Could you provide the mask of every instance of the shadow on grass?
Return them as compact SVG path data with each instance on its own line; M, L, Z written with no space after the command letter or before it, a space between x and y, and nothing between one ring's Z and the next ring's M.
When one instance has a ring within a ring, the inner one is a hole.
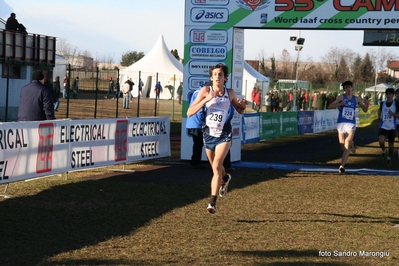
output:
M396 217L384 216L380 217L376 217L361 215L356 215L358 214L351 215L332 213L310 213L288 212L275 212L273 213L268 213L276 216L281 215L285 216L290 215L311 215L319 217L322 215L329 217L333 217L348 218L343 220L323 219L318 218L316 219L300 219L296 218L292 219L277 219L269 220L271 219L265 220L267 219L261 220L237 220L237 222L242 223L254 224L259 223L274 223L272 222L278 223L282 222L305 223L313 222L320 223L353 223L358 224L362 223L367 224L383 224L388 223L395 224L399 223L399 221Z
M152 170L118 174L114 173L79 182L56 186L42 191L33 196L29 196L10 199L0 202L1 223L0 234L3 245L0 250L1 265L28 265L46 264L45 260L58 254L98 244L112 238L128 235L152 220L176 208L182 207L208 197L211 174L211 170L194 170L185 165L177 166L157 166ZM235 175L240 187L248 186L261 181L266 181L259 178L246 178L246 172L240 174L238 170ZM91 261L83 258L81 262L71 261L62 261L65 265L88 264L116 264L124 262ZM9 189L12 190L12 184Z

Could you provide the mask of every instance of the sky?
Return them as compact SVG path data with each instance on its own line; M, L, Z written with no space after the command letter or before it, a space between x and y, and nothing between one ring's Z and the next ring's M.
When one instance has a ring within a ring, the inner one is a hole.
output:
M45 0L0 0L0 17L6 20L12 12L16 13L18 21L26 27L28 32L65 39L69 43L82 51L89 51L94 59L113 58L114 63L120 63L122 54L130 51L148 53L156 43L160 35L163 35L166 44L169 49L177 49L182 58L184 54L184 10L185 0ZM368 52L377 52L378 47L362 47L363 31L344 31L332 30L328 31L314 30L245 30L244 56L246 60L258 60L262 57L269 58L273 56L278 59L284 48L290 53L292 59L296 60L295 42L289 40L290 36L300 36L306 39L302 50L299 55L301 60L311 60L317 62L333 47L344 48L349 48L363 56ZM388 51L392 51L399 58L399 47L385 47Z

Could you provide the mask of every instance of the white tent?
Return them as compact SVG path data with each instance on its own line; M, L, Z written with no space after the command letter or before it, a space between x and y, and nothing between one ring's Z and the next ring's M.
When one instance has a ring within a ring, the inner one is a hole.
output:
M120 79L122 85L130 77L136 85L133 88L133 96L137 95L138 89L139 71L141 71L141 79L144 84L142 95L144 97L148 97L155 98L154 88L156 83L156 76L158 73L158 81L160 81L164 91L160 95L160 99L170 99L171 97L170 91L165 86L171 85L175 87L175 92L180 83L183 79L183 66L171 53L165 43L163 36L160 35L157 42L151 50L141 59L130 66L120 71L121 76Z
M269 90L269 86L270 80L268 77L264 76L258 72L253 68L245 61L244 62L244 70L243 77L242 94L246 100L252 102L252 93L253 87L258 86L261 90L262 94L261 101L263 105L264 98L266 94Z
M365 89L365 91L366 91L375 92L373 91L380 92L386 92L384 91L388 88L392 88L394 87L385 83L381 83L379 84L375 85L377 86L372 86Z

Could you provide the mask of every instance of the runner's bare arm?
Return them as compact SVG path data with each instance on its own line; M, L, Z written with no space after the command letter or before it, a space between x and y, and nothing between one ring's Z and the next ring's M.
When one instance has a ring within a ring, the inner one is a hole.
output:
M367 112L368 110L369 105L369 101L368 99L364 99L364 102L363 99L359 96L357 97L355 98L357 98L357 102L360 107L361 107L364 112Z
M238 99L234 90L230 89L228 89L229 94L231 101L232 104L236 111L240 114L242 114L246 108L246 103L245 99Z
M337 97L328 107L328 109L335 109L341 106L345 105L345 101L343 100L343 96L342 94L338 96Z
M209 87L205 86L201 88L201 89L199 92L197 97L188 109L187 112L187 116L190 117L197 113L199 110L203 108L203 107L206 103L207 102L212 99L212 95L210 94L209 93Z

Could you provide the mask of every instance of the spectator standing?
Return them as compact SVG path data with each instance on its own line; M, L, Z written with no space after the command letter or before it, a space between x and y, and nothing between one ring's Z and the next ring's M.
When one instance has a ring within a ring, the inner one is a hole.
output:
M130 100L129 97L130 91L130 87L129 80L127 80L122 87L123 99L123 108L125 109L129 109L129 104Z
M287 97L287 104L286 111L291 111L293 106L292 107L293 103L293 92L294 91L290 90Z
M113 99L118 98L119 98L120 90L120 85L119 80L118 78L115 84L115 94L113 98Z
M275 106L274 104L275 108L275 112L279 112L280 110L280 104L282 100L279 95L279 93L276 93L275 98Z
M58 76L57 75L53 82L52 86L54 102L54 110L57 111L59 111L58 110L60 103L59 99L60 95L60 77Z
M306 90L304 96L304 110L308 110L309 108L309 92L310 91Z
M177 91L178 97L178 103L181 104L182 97L183 91L183 83L182 81L178 87Z
M344 93L338 96L333 103L329 105L328 109L339 109L337 124L338 137L340 146L343 152L341 164L338 170L340 174L345 173L345 166L347 161L350 154L351 143L354 139L356 127L356 118L355 111L357 104L361 107L364 112L367 112L369 105L369 101L365 98L364 103L362 97L356 97L353 93L353 82L348 80L342 83L342 86L344 90Z
M265 100L266 112L270 112L272 111L271 104L271 94L270 92L266 93L265 98Z
M252 110L255 110L255 99L257 88L255 87L254 86L251 94L252 108Z
M304 110L304 94L306 94L302 91L303 92L300 92L298 99L298 109L299 111Z
M73 83L73 98L76 99L78 95L79 89L79 77L76 77Z
M186 124L187 134L191 137L193 141L191 161L191 166L196 169L205 168L201 164L202 153L203 147L203 133L202 129L204 117L203 107L195 114L193 116L187 117ZM193 92L193 93L189 99L189 105L190 107L197 97L200 90L200 88Z
M54 110L54 101L53 96L51 91L43 85L44 81L44 76L43 72L39 70L35 70L32 75L32 79L31 83L25 86L21 89L20 98L20 103L18 113L18 121L32 121L51 120L55 119Z
M163 89L160 81L159 80L155 86L155 90L154 91L156 95L156 100L159 101L160 97L160 92L161 94Z
M142 91L144 84L142 80L141 79L140 77L138 85L139 94L138 92L138 97L142 97Z
M133 96L132 91L133 93L133 87L135 84L132 80L132 78L129 78L128 80L129 88L129 92L128 96L129 98L129 102L132 103Z
M103 98L108 99L109 94L110 95L112 96L114 93L114 81L112 77L110 75L109 80L109 85L107 95Z
M65 75L63 81L63 98L68 98L70 87L69 79L68 76Z
M258 112L260 111L261 105L261 92L258 86L256 89L256 92L254 100L255 105L254 106L254 110Z

